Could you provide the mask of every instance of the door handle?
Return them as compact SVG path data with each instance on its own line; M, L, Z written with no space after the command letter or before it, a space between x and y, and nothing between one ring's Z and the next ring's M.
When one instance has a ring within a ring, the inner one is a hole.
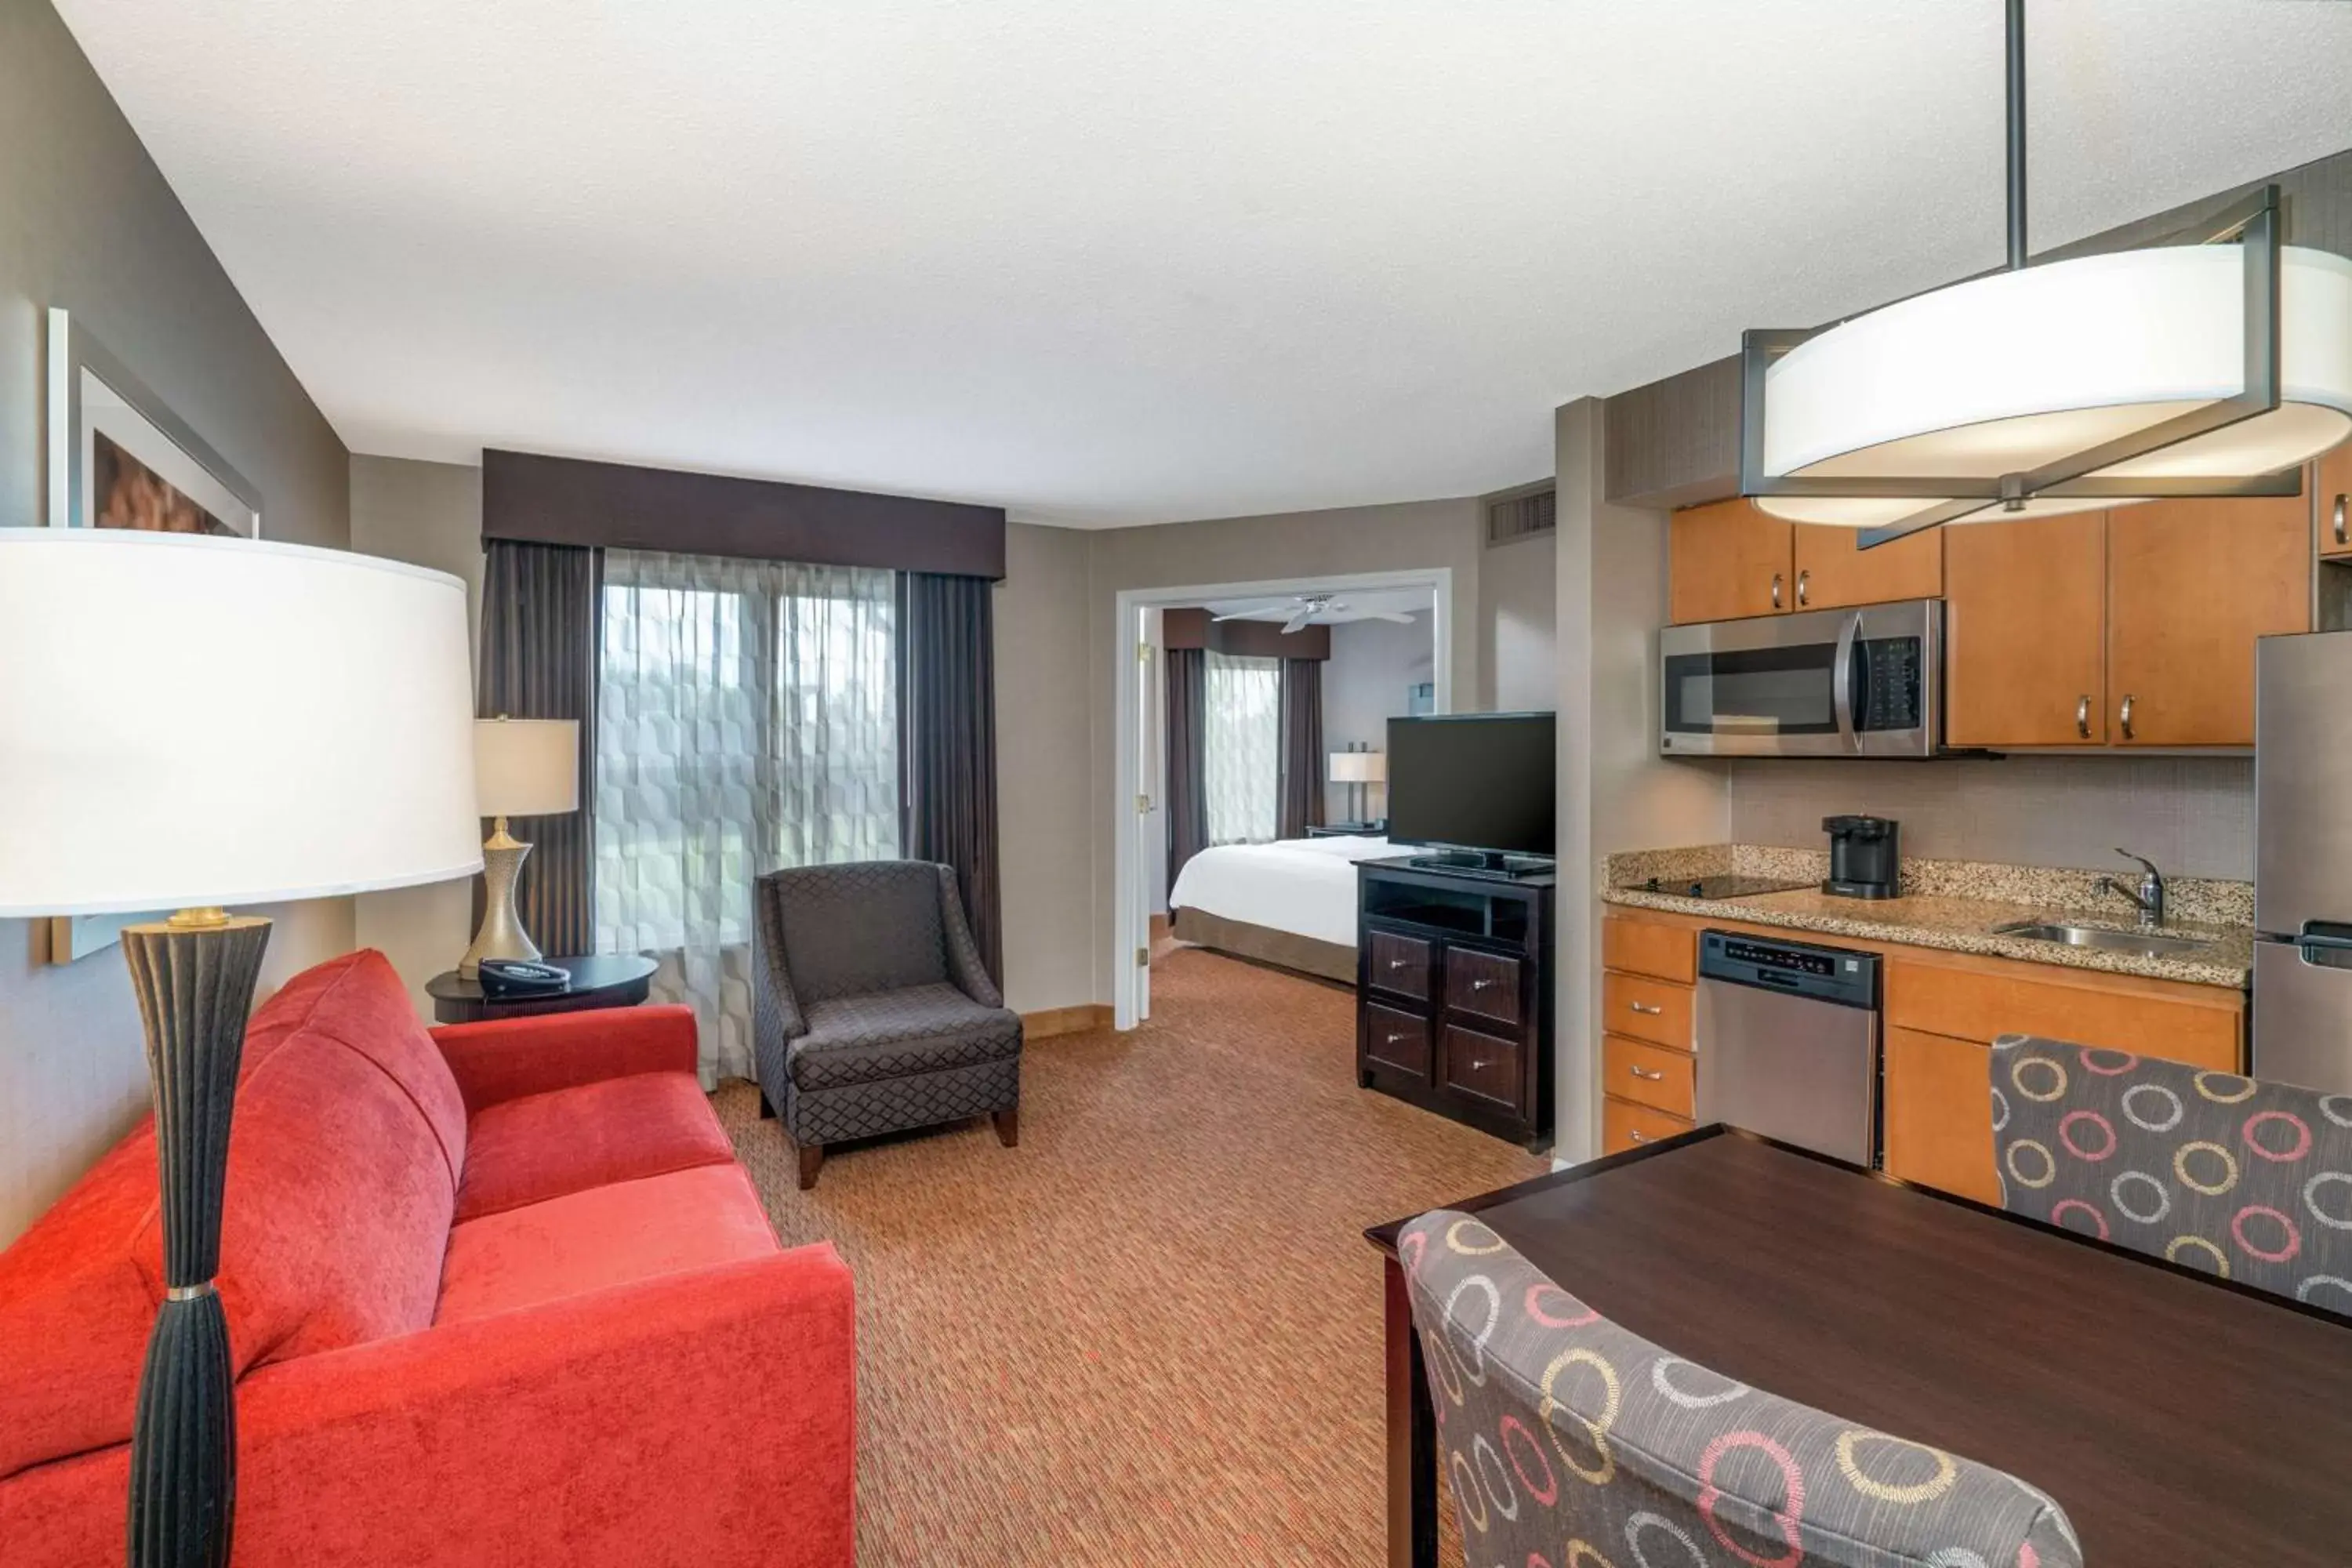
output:
M2346 493L2338 493L2334 499L2332 512L2332 530L2335 541L2339 545L2352 543L2352 536L2347 536L2347 498Z
M1799 606L1803 607L1809 605L1809 588L1810 570L1799 570L1796 580L1796 600Z
M2075 718L2077 731L2080 738L2086 739L2090 738L2090 723L2091 698L2087 693L2079 697Z
M1770 588L1771 603L1773 610L1778 611L1783 607L1783 574L1776 573L1771 576Z
M1663 1081L1664 1075L1662 1070L1645 1069L1638 1066L1632 1066L1630 1070L1635 1079L1652 1081Z
M2122 738L2128 741L2134 738L2133 717L2135 707L2135 697L2128 693L2123 698L2119 710L2119 717Z
M1863 616L1858 612L1849 616L1841 629L1836 642L1832 672L1833 713L1840 733L1855 751L1860 752L1861 743L1853 711L1852 687L1854 660Z
M1643 1004L1637 1001L1629 1001L1629 1006L1633 1012L1643 1015L1654 1016L1663 1016L1663 1005Z

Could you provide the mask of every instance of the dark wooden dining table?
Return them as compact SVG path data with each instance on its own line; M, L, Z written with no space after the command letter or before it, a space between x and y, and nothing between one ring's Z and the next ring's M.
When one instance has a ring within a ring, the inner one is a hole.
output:
M1473 1213L1564 1289L1633 1332L1742 1383L2004 1469L2054 1496L2076 1525L2089 1568L2340 1568L2352 1562L2352 1321L1727 1127L1711 1127L1445 1206ZM1437 1460L1433 1414L1394 1242L1402 1219L1365 1233L1385 1253L1390 1564L1425 1568L1437 1563Z

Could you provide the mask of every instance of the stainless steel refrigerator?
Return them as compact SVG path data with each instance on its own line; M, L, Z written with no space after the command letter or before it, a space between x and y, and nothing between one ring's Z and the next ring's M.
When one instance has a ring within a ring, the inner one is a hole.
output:
M2255 942L2252 989L2252 1067L2257 1077L2352 1095L2352 631L2263 637L2257 653Z

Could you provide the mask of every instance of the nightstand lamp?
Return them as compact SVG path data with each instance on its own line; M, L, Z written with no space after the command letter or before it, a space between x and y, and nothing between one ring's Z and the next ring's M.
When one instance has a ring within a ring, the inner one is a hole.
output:
M235 1489L233 1384L227 1324L215 1287L231 1123L246 1026L271 922L221 907L321 899L463 877L479 868L471 771L469 650L464 586L450 576L353 553L244 540L138 531L6 528L0 538L0 918L179 910L122 931L125 962L142 1020L157 1126L164 1286L137 1394L130 1468L128 1558L133 1568L217 1568L228 1561Z
M1350 809L1354 820L1360 823L1368 820L1369 785L1385 783L1385 754L1369 751L1349 750L1328 754L1329 776L1332 782L1347 784L1350 786Z
M515 902L520 869L532 847L509 836L507 817L563 815L578 809L578 722L572 721L499 719L478 721L474 727L474 770L479 811L495 818L493 832L482 847L487 892L481 924L457 967L459 976L476 978L483 959L538 960L542 954L522 925Z

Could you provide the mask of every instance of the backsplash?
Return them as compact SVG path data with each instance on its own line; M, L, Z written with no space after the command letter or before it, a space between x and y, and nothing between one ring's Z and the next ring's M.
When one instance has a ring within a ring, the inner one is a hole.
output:
M2253 873L2253 763L2251 757L2037 756L1895 763L1759 759L1730 763L1730 837L1739 844L1823 848L1822 816L1863 812L1900 821L1903 857L2129 872L2113 850L2121 846L2155 860L2167 875L2250 881Z

